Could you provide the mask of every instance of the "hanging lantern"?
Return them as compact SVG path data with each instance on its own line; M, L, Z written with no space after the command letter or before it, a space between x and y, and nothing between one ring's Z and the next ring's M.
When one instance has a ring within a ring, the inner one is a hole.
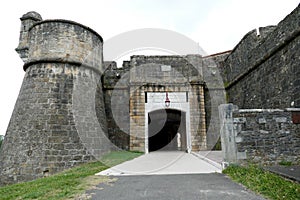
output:
M168 108L170 105L170 101L168 96L168 92L166 92L165 108L166 106Z

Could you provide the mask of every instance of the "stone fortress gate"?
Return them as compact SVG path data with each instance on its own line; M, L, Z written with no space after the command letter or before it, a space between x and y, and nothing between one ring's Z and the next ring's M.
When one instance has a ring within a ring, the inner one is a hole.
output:
M64 20L43 20L37 12L29 12L21 17L21 27L19 44L16 49L24 63L23 68L25 74L18 98L0 152L0 185L31 180L49 175L88 161L94 160L113 150L135 150L147 153L158 150L195 151L214 149L221 134L223 157L227 162L242 160L267 164L288 161L299 164L300 98L300 58L299 54L300 44L300 8L299 6L276 26L261 27L246 34L233 50L208 56L192 55L150 56L134 55L119 68L114 61L103 61L103 38L90 28L76 22ZM222 105L219 116L219 105L230 102L236 105Z
M199 72L192 64L188 62L188 58L180 56L148 56L134 56L131 58L132 66L130 73L130 149L144 150L146 152L158 150L162 148L170 150L177 150L179 148L183 150L195 150L206 149L206 134L205 119L204 96L204 84L201 77L202 76ZM178 136L181 140L181 146L176 145Z
M126 149L142 151L146 153L158 150L168 150L195 151L212 149L218 140L218 120L211 114L217 112L217 106L225 101L223 82L212 72L216 71L217 66L211 57L202 57L198 55L174 56L149 56L137 55L131 57L130 61L125 61L122 68L117 68L115 62L105 62L106 68L103 78L103 85L104 97L108 127L108 135L111 141L117 146ZM215 124L214 128L209 128L206 122L208 120ZM205 73L208 80L203 79Z
M203 77L204 58L199 55L175 56L132 56L130 61L124 61L123 68L117 68L115 62L103 62L103 40L100 35L88 27L72 21L62 20L43 20L37 12L29 12L21 17L21 27L19 44L16 49L24 63L25 76L7 131L0 158L1 162L0 167L1 184L31 180L40 177L46 176L81 163L96 159L100 159L103 154L115 149L142 151L146 153L158 150L171 150L192 151L205 150L212 147L218 137L218 133L208 136L206 120L208 115L205 109L205 91L208 95L207 86Z

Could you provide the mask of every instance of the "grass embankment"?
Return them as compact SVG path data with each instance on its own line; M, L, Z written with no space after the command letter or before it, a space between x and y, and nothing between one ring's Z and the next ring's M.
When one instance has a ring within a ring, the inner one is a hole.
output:
M234 181L240 183L247 187L249 189L255 192L260 194L269 199L276 200L293 200L300 199L300 184L287 180L279 176L272 173L266 171L256 166L252 165L248 167L234 166L230 166L222 171L226 174Z
M142 154L138 152L125 152L113 152L108 154L101 159L102 162L93 162L81 165L49 177L39 179L29 182L21 183L7 186L3 187L0 187L0 200L31 199L52 200L67 199L72 199L78 194L93 186L102 182L108 182L110 178L99 176L94 176L95 173L99 172L108 168L112 166L134 158Z

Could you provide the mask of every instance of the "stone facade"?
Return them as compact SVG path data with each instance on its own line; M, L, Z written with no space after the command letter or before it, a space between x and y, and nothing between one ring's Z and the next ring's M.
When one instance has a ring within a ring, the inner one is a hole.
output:
M167 92L171 94L177 92L183 92L187 94L187 102L189 102L189 106L190 116L187 116L187 119L190 123L190 130L186 130L190 136L191 143L189 148L196 151L202 149L206 149L206 136L204 98L204 85L201 70L199 70L188 60L194 56L190 55L191 56L135 56L131 57L130 83L130 98L129 102L130 108L130 149L134 150L147 151L147 147L145 147L145 122L145 105L147 101L146 97L147 93L165 93ZM161 100L162 104L164 104L164 99ZM168 109L172 109L171 105ZM161 107L163 110L165 107Z
M270 26L251 31L247 34L225 59L218 62L220 71L224 79L224 85L226 89L227 101L237 105L239 109L234 106L220 106L220 111L222 146L225 161L242 163L251 162L266 164L277 164L281 161L291 161L296 164L299 164L299 119L299 105L300 84L299 77L300 70L299 66L300 60L300 23L299 25L300 10L299 5L293 12L284 19L276 26Z
M203 60L205 64L203 72L204 72L204 81L206 84L204 90L204 96L206 116L207 141L207 145L208 149L214 149L217 142L220 137L219 130L220 132L220 126L218 106L226 102L226 97L224 85L223 81L223 77L218 73L224 64L224 61L231 52L232 51L227 51L216 54L204 57Z
M82 25L73 22L62 20L49 20L42 21L37 13L31 12L21 17L22 25L20 43L17 49L21 58L25 61L24 68L26 72L20 92L6 133L5 140L1 149L0 160L0 168L1 184L31 180L40 177L55 173L62 170L94 159L109 151L111 147L107 137L107 128L104 107L101 81L102 53L102 38L92 30Z
M300 125L299 117L300 109L298 108L278 109L238 109L238 107L230 104L220 106L220 115L222 123L221 133L224 157L224 161L231 163L239 163L243 164L252 163L257 163L267 165L277 164L283 161L295 164L299 164L300 160L299 156L300 152L300 137L299 139Z
M187 100L190 107L188 112L192 112L187 117L190 127L187 131L191 136L191 141L190 148L193 150L207 149L206 127L205 120L204 85L202 74L202 68L193 66L195 59L202 59L200 55L189 55L187 56L132 56L130 61L125 61L122 68L117 68L115 62L107 62L107 68L103 76L105 102L106 108L106 113L108 120L108 133L113 143L119 148L126 149L143 151L147 152L145 134L147 125L145 120L148 113L144 110L147 103L147 93L164 93L168 92L171 96L177 92L184 93L184 102ZM164 96L160 102L164 103ZM170 101L174 104L174 98ZM166 109L163 105L162 109Z
M157 150L165 144L167 150L195 151L212 149L220 136L220 130L229 133L221 138L225 161L236 161L240 159L267 164L277 163L282 160L299 163L299 126L300 120L298 108L300 107L300 56L299 25L300 13L299 5L295 10L276 26L270 26L250 31L233 50L204 57L199 55L147 56L140 55L133 56L119 69L114 61L103 62L103 41L100 35L91 29L75 22L63 20L43 20L37 12L29 12L21 18L20 42L16 49L24 63L25 77L1 148L0 161L0 184L4 184L30 180L48 175L90 160L98 159L104 154L112 150L136 150L146 152ZM234 106L218 109L219 105L226 103L226 101L235 103L241 110L233 112ZM175 140L181 134L181 143ZM154 140L155 130L159 136ZM156 142L162 144L152 146Z
M105 108L108 130L108 135L110 140L114 145L116 149L129 150L129 116L129 73L130 67L129 62L124 62L123 67L118 69L116 62L105 62L105 71L102 77L103 81L103 88Z
M248 33L234 49L230 55L225 59L223 67L221 69L224 79L229 101L237 105L241 108L277 108L300 107L300 79L299 81L300 70L299 66L300 60L300 30L299 21L300 15L299 6L276 26L272 26L260 28L258 32L254 30Z
M295 112L299 112L299 109L271 110L255 110L239 110L233 114L235 127L236 125L237 135L236 139L238 152L246 152L247 160L254 163L261 163L269 165L272 164L277 164L282 161L288 161L295 164L300 163L300 140L299 136L300 130L300 124L293 123L293 116Z

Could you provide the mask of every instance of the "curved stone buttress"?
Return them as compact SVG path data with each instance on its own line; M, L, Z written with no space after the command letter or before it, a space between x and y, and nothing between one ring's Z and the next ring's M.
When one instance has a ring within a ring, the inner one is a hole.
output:
M0 155L0 184L5 184L30 180L48 175L79 164L98 158L112 148L106 136L107 131L102 92L101 75L103 60L103 41L100 35L91 29L75 22L63 20L43 20L37 12L29 12L20 19L22 23L20 37L20 42L17 51L25 63L23 67L26 73L22 85L3 143Z

